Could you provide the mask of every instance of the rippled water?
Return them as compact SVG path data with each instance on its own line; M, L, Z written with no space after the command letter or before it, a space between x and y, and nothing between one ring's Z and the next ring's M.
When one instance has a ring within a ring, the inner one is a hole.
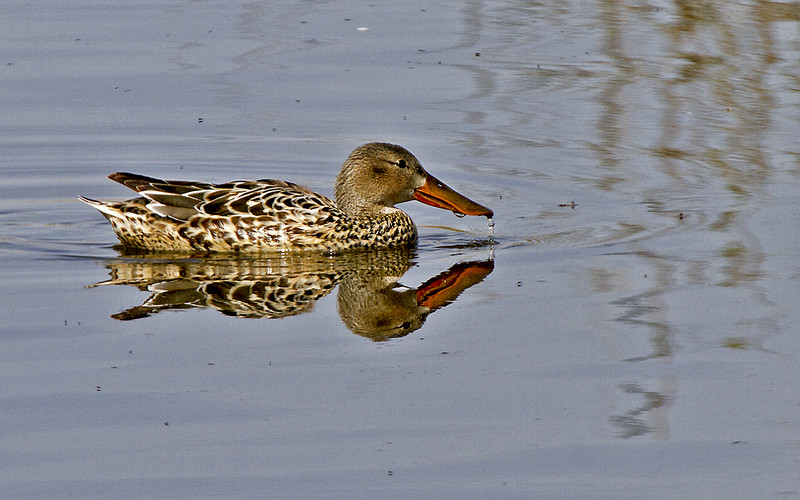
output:
M4 10L0 99L0 341L1 491L10 496L274 497L521 498L749 498L797 495L800 476L798 328L800 165L800 10L794 2L469 2L462 4L330 2L224 4L134 1L122 3L13 2ZM292 180L329 195L340 164L353 147L374 139L403 144L440 180L495 211L493 237L484 218L462 217L411 202L403 205L421 228L416 250L345 257L251 258L143 255L121 251L105 220L76 197L123 198L131 193L104 177L114 171L207 181L271 177Z

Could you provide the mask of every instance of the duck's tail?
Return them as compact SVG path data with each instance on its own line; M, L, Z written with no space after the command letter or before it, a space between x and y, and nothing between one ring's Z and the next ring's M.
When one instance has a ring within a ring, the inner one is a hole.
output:
M93 207L102 213L105 217L125 218L120 208L118 203L110 202L105 202L92 199L83 196L79 196L79 199L83 202Z

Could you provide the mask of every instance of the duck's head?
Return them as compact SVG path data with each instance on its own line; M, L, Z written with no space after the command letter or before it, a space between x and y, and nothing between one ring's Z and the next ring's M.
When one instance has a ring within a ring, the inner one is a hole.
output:
M492 217L493 211L461 195L425 171L416 157L401 146L384 143L368 143L357 148L348 156L336 180L335 191L337 205L346 212L357 215L374 215L385 211L396 204L415 199L428 205L453 211L458 214Z

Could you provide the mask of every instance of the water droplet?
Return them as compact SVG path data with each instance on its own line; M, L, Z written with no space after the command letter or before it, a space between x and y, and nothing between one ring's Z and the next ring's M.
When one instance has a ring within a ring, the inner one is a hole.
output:
M495 224L493 220L493 218L489 217L487 219L487 224L489 228L489 238L490 242L494 243L494 228Z
M454 213L458 218L462 218L465 217L465 214L458 212L454 212Z

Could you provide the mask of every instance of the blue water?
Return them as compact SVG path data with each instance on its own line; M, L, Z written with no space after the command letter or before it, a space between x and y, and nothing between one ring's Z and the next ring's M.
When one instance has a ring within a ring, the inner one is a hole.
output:
M798 307L800 173L797 9L791 4L736 2L562 2L555 6L518 2L422 3L418 4L125 2L121 3L15 2L5 7L0 76L0 378L0 490L12 497L76 497L593 498L746 498L797 495L800 476ZM299 182L329 196L340 164L353 148L371 140L393 141L411 150L434 176L495 211L493 245L485 218L463 217L412 202L402 205L420 227L420 243L397 270L367 259L210 261L124 254L103 217L77 200L77 195L114 199L132 194L105 176L122 170L175 179L218 181L272 177ZM368 295L367 306L396 305L466 262L491 263L490 272L423 316L406 301L403 336L376 338L354 333L346 290L372 290L369 271L382 268L391 292ZM295 314L239 316L258 299L233 306L202 287L268 282L268 278L326 276L322 268L336 271L335 287ZM124 320L111 317L133 309L144 317ZM370 285L341 284L345 273Z

